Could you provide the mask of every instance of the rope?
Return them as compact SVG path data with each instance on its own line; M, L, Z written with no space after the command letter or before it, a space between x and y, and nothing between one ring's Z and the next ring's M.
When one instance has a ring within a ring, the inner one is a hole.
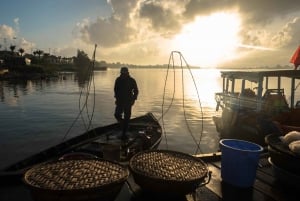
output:
M96 49L97 45L95 45L95 51L94 49L92 64L90 69L88 69L88 77L89 82L87 86L87 93L85 103L86 110L87 116L89 120L89 123L87 127L86 124L84 124L87 132L91 127L92 121L94 115L95 105L95 88L94 73L95 57ZM91 87L92 83L93 85L93 104L91 117L89 114L87 105L88 101L88 99ZM83 117L81 113L81 115L84 123L84 119ZM92 79L89 79L90 78Z
M168 69L167 67L167 72L165 80L163 95L162 106L162 113L161 117L158 118L158 122L161 118L162 120L162 127L165 139L167 150L168 148L168 144L167 135L164 124L164 115L168 112L171 107L174 100L175 94L175 88L176 90L175 83L175 72L176 72L174 67L174 63L173 54L171 54L169 58ZM164 112L164 104L166 90L166 86L168 78L168 76L170 65L171 59L173 63L173 76L174 74L173 81L174 79L173 86L173 92L171 102L168 107L166 111Z
M188 131L196 145L197 149L196 147L195 154L197 154L199 150L202 154L202 151L200 145L203 135L203 112L199 94L197 86L194 77L190 68L188 64L182 54L178 51L172 51L170 55L165 81L163 94L162 109L162 114L160 118L158 118L158 120L162 119L162 127L165 138L167 150L168 148L167 133L165 129L165 126L164 117L168 112L172 106L172 105L174 101L176 85L175 66L174 55L177 54L179 55L181 72L182 80L182 105L184 116L185 121ZM196 91L199 105L201 113L201 129L200 133L199 140L198 142L192 131L188 122L187 115L185 107L185 100L184 79L184 71L183 61L184 63L186 68L188 69L193 81ZM166 87L169 74L170 66L172 64L174 78L173 76L173 93L171 101L166 110L164 112Z
M84 80L88 79L88 83L86 88L86 92L85 99L83 105L81 105L81 99L83 96L84 91L84 87L81 88L79 99L79 112L78 114L65 134L62 140L63 141L64 141L71 130L80 117L82 118L83 123L86 130L87 131L91 128L92 124L92 120L94 115L95 105L95 90L94 71L95 61L95 57L97 45L96 43L95 46L92 61L90 65L88 67L85 73L85 78ZM92 109L92 113L93 114L89 115L88 106L88 101L90 93L91 85L92 83L93 85L93 92L94 92ZM88 126L86 123L82 114L84 110L85 108L86 110L87 116L89 121L88 122Z

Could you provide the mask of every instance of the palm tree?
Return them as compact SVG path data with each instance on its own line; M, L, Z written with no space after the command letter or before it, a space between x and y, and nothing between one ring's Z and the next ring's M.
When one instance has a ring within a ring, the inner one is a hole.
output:
M21 58L22 56L25 51L23 48L19 48L19 50L18 50L21 55Z
M15 45L10 45L10 49L12 53L12 56L16 47Z
M40 57L44 52L41 50L37 50L35 51L36 53L39 57L40 60Z

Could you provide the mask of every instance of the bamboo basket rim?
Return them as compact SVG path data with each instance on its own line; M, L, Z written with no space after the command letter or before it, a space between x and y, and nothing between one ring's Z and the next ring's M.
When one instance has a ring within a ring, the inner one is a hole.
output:
M42 163L34 166L25 172L23 178L23 182L31 188L38 190L44 191L65 192L78 192L93 191L103 189L110 189L114 187L124 183L127 179L129 175L128 168L116 162L104 159L90 159L70 159L58 160ZM52 187L46 184L42 184L43 179L47 181L52 184ZM63 181L51 181L51 176L53 176L57 179L61 179ZM66 183L59 186L59 182L64 182L66 179ZM90 185L85 182L96 182ZM112 179L108 171L112 174L114 174ZM100 179L104 179L105 180L102 184ZM81 182L81 184L76 184L76 181ZM59 175L55 177L55 173ZM97 182L97 178L101 182ZM42 180L40 182L38 177ZM70 184L71 186L65 186ZM72 187L72 183L74 186Z
M191 183L201 181L208 175L208 168L205 162L198 158L188 154L176 151L170 150L165 150L162 149L158 150L149 150L138 153L132 157L129 163L129 168L135 175L139 175L147 178L161 182L172 184L172 183L176 184L183 183L181 184L187 183ZM140 161L139 165L152 165L156 174L148 174L144 168L151 169L151 167L137 167L137 159L145 159L143 158L138 158L148 154L155 154L160 154L161 158L159 158L156 162L154 157L154 160L144 161ZM173 172L170 178L164 174L168 170L174 171ZM197 171L195 166L202 169L198 172L190 174L192 170ZM167 168L167 165L174 165L175 168ZM175 169L176 167L181 168L181 172ZM155 163L165 163L165 166L161 165ZM184 164L182 162L186 162L190 164ZM175 174L180 176L174 177ZM162 159L166 160L160 161Z

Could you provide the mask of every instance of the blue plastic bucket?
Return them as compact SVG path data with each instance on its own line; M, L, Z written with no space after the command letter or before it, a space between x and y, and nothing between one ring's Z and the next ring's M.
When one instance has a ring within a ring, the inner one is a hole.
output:
M224 182L231 184L235 186L245 188L253 186L255 180L257 167L258 166L259 156L263 149L260 145L250 142L241 140L231 139L221 139L220 142L220 147L222 155L221 158L221 177Z

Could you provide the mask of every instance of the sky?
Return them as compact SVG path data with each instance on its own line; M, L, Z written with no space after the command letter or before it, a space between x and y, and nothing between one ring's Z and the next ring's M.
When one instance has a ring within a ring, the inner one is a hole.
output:
M284 65L292 66L289 59L300 44L300 0L41 0L3 0L0 4L0 50L9 49L9 45L16 45L16 49L23 48L27 54L39 49L51 54L66 57L76 56L78 49L87 53L91 59L96 44L96 61L117 62L139 65L154 65L167 64L173 52L178 59L178 51L190 66L209 67L241 67L245 68Z

